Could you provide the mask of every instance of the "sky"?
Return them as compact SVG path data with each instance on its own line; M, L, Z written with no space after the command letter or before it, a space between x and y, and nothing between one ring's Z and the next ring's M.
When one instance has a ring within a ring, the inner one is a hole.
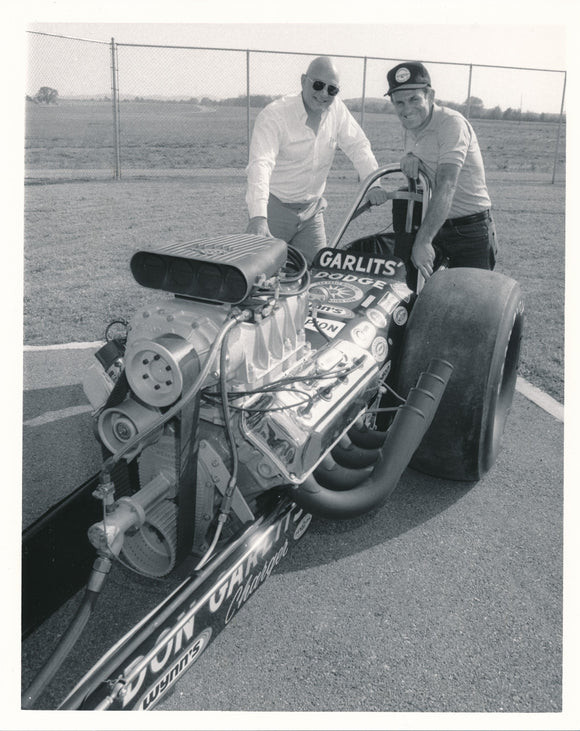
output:
M223 22L175 23L153 20L143 23L139 12L136 22L105 23L91 19L84 22L47 21L34 14L26 23L27 30L106 42L113 38L120 47L121 93L138 96L161 94L221 98L245 93L245 54L176 52L163 55L156 48L143 53L124 49L122 44L145 44L285 52L314 55L325 54L335 56L341 73L341 85L344 98L360 97L363 77L363 57L367 56L366 97L383 97L386 71L399 60L420 59L429 64L438 98L460 102L467 98L469 90L469 64L473 64L471 94L482 99L486 107L519 108L528 111L559 113L562 101L566 65L566 24L549 21L513 24L506 21L489 25L478 23L392 23L379 18L377 23L341 20L334 12L332 22L289 22L253 23L236 21L236 14L223 13ZM102 63L93 63L94 69L63 65L62 56L56 55L56 65L51 68L47 40L27 34L30 49L42 48L47 64L29 63L25 92L33 95L41 85L55 86L61 96L109 92L110 82L106 46L83 46L83 54L101 53ZM293 90L310 57L298 56L263 55L254 57L251 72L252 93L281 94ZM549 70L539 71L481 68L490 65Z

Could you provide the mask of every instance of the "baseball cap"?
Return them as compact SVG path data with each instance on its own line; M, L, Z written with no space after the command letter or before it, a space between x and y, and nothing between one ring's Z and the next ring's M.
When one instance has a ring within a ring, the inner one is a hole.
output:
M383 96L389 95L398 90L424 88L431 85L430 75L425 67L421 62L415 61L410 61L399 64L388 71L387 76L389 87L388 91Z

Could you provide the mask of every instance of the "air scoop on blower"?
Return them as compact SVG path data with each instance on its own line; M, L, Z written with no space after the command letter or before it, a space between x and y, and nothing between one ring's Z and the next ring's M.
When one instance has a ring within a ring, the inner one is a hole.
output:
M247 234L236 234L181 243L175 243L151 249L136 252L131 259L131 271L137 283L149 288L168 292L181 296L213 303L238 304L246 300L254 288L277 273L284 266L287 256L287 243L280 239L263 237Z

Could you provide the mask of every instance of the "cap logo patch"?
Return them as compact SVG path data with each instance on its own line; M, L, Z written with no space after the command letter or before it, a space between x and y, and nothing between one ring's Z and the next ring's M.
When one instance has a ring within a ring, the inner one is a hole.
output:
M400 67L402 68L398 69L395 75L395 79L397 83L403 83L409 80L411 73L408 68L404 67Z

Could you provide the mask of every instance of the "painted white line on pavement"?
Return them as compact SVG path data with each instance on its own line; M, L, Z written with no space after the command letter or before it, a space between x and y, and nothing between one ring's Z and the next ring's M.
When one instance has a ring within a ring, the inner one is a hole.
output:
M550 396L531 384L523 378L518 376L516 384L516 390L526 398L534 403L558 420L564 422L564 406ZM103 345L105 341L98 341L96 342L70 343L53 345L31 346L24 346L24 351L31 352L46 350L89 349L89 348L96 349ZM69 410L66 409L61 412L46 412L55 415L61 413L66 414L61 418L67 418ZM88 407L78 407L87 411L92 409ZM33 425L29 422L25 422L25 425ZM50 418L51 422L58 418ZM36 419L43 418L42 416Z
M56 411L49 411L44 413L37 417L23 422L23 425L32 427L41 426L52 422L71 417L84 413L92 411L92 405L80 405Z
M72 343L49 345L41 345L37 346L29 345L24 345L23 350L26 352L31 352L55 350L68 350L72 349L77 350L97 348L101 347L104 343L104 341L95 341L97 342Z
M547 394L531 384L521 377L517 377L516 388L521 394L558 420L564 422L564 406Z

